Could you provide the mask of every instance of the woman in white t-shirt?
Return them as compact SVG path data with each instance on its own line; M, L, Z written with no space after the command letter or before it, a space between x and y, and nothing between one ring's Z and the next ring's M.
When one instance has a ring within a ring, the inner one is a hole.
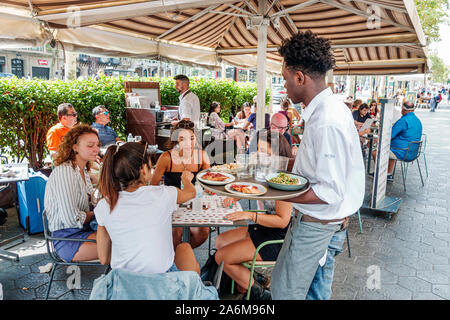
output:
M161 273L180 270L200 272L200 268L195 258L192 248L189 243L180 243L174 251L172 237L172 213L177 209L177 205L186 202L196 196L195 188L191 182L193 174L185 170L181 177L184 186L183 191L175 187L161 186L150 186L151 172L151 161L147 152L147 143L130 142L120 146L110 146L106 152L100 177L99 188L102 198L94 210L98 224L97 237L97 245L99 257L102 264L110 264L112 269L122 269L147 274Z

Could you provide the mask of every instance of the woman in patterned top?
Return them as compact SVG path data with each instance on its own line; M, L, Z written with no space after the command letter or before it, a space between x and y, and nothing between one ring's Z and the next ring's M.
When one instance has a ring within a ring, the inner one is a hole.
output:
M88 125L80 125L71 129L64 137L60 145L54 162L55 168L47 181L44 202L49 224L49 230L55 238L96 239L96 234L89 226L89 222L95 217L89 202L93 192L93 187L88 172L90 168L90 161L95 161L100 148L100 143L97 132ZM96 243L89 242L54 241L53 244L58 255L67 262L93 260L98 258Z
M210 107L209 114L209 118L208 122L212 127L212 135L217 139L224 139L228 138L233 139L236 141L238 149L239 151L243 146L245 149L245 135L243 131L238 129L233 129L225 131L225 128L228 127L233 126L236 122L224 123L219 115L220 111L220 103L216 102L212 102Z

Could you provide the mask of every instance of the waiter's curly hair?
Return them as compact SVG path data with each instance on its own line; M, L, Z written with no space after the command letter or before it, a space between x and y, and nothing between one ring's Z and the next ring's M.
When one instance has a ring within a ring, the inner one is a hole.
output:
M327 71L333 68L335 64L335 60L331 48L331 44L329 40L319 37L308 29L307 31L298 33L289 39L284 40L278 51L284 59L286 67L292 70L303 72L312 78L314 78L325 75Z
M76 163L75 162L75 152L73 149L73 145L77 143L80 136L87 134L94 134L98 137L98 132L90 126L86 124L81 124L76 126L75 126L67 132L67 133L63 138L59 147L55 158L53 164L56 166L60 165L67 161L71 161L72 166L75 170ZM89 172L90 166L89 161L87 164L87 169ZM98 142L100 147L100 140L99 142Z

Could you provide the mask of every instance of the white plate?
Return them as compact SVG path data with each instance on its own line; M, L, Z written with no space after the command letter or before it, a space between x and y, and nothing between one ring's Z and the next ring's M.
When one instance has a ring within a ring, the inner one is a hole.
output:
M226 185L224 187L226 191L234 194L246 196L260 196L264 194L268 191L267 188L260 184L247 182L233 182L235 183L230 183ZM251 194L239 192L231 189L231 186L235 184L249 186L256 186L261 193L259 194Z
M236 179L235 178L232 174L225 173L223 172L213 171L208 171L197 175L197 179L201 182L206 184L215 185L224 185L232 182ZM212 173L219 173L223 175L228 177L229 178L223 181L215 181L204 179L202 179L203 175L204 175L209 172Z

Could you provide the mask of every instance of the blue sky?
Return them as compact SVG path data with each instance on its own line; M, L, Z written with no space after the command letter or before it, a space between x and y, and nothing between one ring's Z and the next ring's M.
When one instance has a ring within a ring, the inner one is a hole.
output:
M450 66L450 26L446 25L441 25L440 28L440 33L441 41L437 43L430 45L430 49L437 49L438 53L438 56L443 60L446 65ZM449 16L450 18L450 10L447 11Z

